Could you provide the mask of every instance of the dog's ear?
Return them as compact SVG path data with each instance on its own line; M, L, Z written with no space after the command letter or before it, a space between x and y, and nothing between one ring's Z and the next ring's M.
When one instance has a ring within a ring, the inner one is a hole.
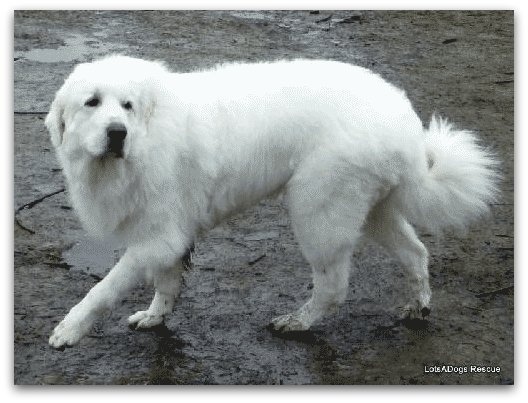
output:
M156 107L156 103L154 98L152 97L149 101L146 107L145 112L145 116L146 122L149 122L151 117L154 113Z
M156 100L155 91L152 87L148 90L143 93L143 99L141 107L141 111L142 117L147 126L156 108Z
M60 94L58 93L51 105L49 112L45 120L45 124L50 134L52 143L55 147L59 147L63 140L63 136L65 128L64 116L64 106L61 100Z

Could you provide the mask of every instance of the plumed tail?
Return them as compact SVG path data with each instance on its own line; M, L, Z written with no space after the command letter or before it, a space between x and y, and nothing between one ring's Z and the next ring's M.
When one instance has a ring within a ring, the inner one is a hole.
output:
M447 227L463 228L489 211L489 205L497 196L497 184L499 177L497 170L498 162L492 154L478 144L474 133L456 129L445 120L433 115L429 127L425 132L425 147L427 163L418 169L417 175L409 175L395 190L393 195L400 211L413 223L435 233Z

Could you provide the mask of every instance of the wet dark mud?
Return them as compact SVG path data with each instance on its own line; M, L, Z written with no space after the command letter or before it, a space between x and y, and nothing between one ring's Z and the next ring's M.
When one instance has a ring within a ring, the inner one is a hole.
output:
M14 19L14 172L16 220L14 254L14 380L16 384L512 384L514 379L513 350L514 301L513 174L513 12L449 12L319 11L256 12L238 11L200 12L84 12L16 11ZM422 119L427 122L434 111L447 116L459 126L476 131L502 161L501 199L491 207L492 216L461 235L448 233L442 238L420 234L431 254L432 311L425 321L405 323L398 321L398 309L405 304L408 292L401 268L374 245L366 245L354 254L355 273L351 278L348 299L337 314L326 319L307 332L278 336L267 327L271 318L298 307L311 293L310 271L293 237L281 198L264 201L212 231L196 244L192 269L185 274L185 286L174 313L162 326L144 333L128 329L125 317L148 304L153 291L141 286L103 319L79 346L56 352L46 344L51 330L68 310L108 271L120 254L118 247L87 237L75 217L43 121L54 94L74 64L111 52L164 60L177 71L187 71L226 61L250 61L300 57L337 59L368 67L405 89ZM469 368L473 365L500 367L500 373L433 372L429 369L444 365Z

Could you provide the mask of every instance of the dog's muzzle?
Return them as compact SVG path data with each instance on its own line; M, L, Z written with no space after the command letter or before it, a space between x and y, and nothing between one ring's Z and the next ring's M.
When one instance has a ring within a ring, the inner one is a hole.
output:
M126 127L122 124L118 123L111 123L107 128L107 154L113 155L117 158L123 158L123 152L127 131Z

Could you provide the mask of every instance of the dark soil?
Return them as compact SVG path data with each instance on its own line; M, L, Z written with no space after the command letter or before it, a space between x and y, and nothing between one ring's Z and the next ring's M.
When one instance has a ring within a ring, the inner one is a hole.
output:
M204 12L87 12L17 11L14 18L15 202L16 206L14 288L14 379L16 384L471 384L512 384L514 379L513 344L514 300L513 177L514 111L513 12L421 12L319 11L256 12L236 11ZM449 233L441 238L421 234L431 254L432 312L425 322L405 324L397 320L398 308L406 303L407 289L401 268L374 245L367 245L353 255L357 273L351 277L349 296L339 313L322 321L309 332L279 337L266 327L272 317L298 307L310 295L311 273L294 240L281 199L267 200L212 231L196 245L193 269L187 272L181 298L165 325L145 333L128 329L125 317L150 303L152 289L139 287L76 347L57 352L46 344L52 329L113 264L117 251L86 236L70 207L61 172L43 124L51 99L74 64L111 52L164 60L176 71L187 71L227 61L251 61L301 57L336 59L368 67L405 89L425 123L434 111L448 117L460 127L477 131L502 161L501 199L491 207L492 215L462 235ZM424 368L441 364L459 366L487 365L500 367L500 373L429 373Z

